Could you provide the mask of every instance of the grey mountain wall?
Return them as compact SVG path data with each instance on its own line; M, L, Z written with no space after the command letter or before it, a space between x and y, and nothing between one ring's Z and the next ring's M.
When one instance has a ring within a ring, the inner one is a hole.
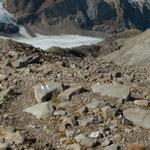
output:
M150 0L6 0L6 4L5 6L10 12L14 13L18 22L32 28L40 30L47 33L49 30L49 32L57 30L57 31L61 31L65 29L66 31L72 29L79 28L91 30L109 32L109 33L122 31L126 28L137 28L141 30L147 29L150 25Z

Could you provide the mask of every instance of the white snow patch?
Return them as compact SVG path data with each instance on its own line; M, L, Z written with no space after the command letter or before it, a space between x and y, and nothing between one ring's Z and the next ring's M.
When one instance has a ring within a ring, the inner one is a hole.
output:
M89 37L77 35L57 35L54 36L50 35L52 36L37 35L37 37L31 38L20 38L16 40L19 42L21 42L33 45L35 47L40 48L45 50L51 47L55 47L68 48L76 47L84 45L87 45L96 44L102 41L102 39L101 38Z

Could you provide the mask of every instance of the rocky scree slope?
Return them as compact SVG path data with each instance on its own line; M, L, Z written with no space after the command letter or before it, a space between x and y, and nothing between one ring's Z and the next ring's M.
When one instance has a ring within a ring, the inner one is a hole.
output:
M145 150L149 150L150 146L150 139L149 135L150 123L150 115L149 111L150 107L150 91L149 87L150 81L149 77L150 73L149 66L129 66L117 65L108 62L103 59L105 55L110 53L122 46L121 41L128 35L114 35L117 36L102 42L96 49L97 54L94 56L91 55L92 47L83 56L82 48L78 49L62 50L52 48L48 51L44 51L25 44L14 42L11 40L0 40L0 67L1 71L0 76L0 140L0 147L7 149L46 150L50 149L63 150L75 149L82 150L86 149L97 150L124 150L124 147L130 143L137 143L141 144L141 150L145 145ZM136 144L131 147L135 148Z
M67 32L72 33L77 32L80 28L108 32L114 32L123 31L126 27L130 28L131 27L135 27L139 29L144 30L149 27L150 23L149 20L150 8L149 6L150 2L146 0L135 0L137 1L129 0L77 0L79 1L73 0L29 0L31 1L25 0L6 0L6 4L5 6L10 12L15 14L17 19L19 23L23 24L31 28L32 26L32 30L36 30L45 33L58 33Z

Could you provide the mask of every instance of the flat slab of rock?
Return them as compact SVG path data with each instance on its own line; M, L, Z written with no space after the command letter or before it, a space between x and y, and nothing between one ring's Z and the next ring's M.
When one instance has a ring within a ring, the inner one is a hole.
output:
M15 92L14 91L13 87L9 87L11 88L4 89L1 91L0 92L0 104L4 103L5 102L7 97L13 95L14 95Z
M45 85L39 84L34 86L34 92L36 100L36 101L40 103L41 102L43 102L49 100L52 96L56 94L57 96L62 90L63 92L63 89L62 84L55 82L46 82Z
M80 134L75 137L76 142L83 146L88 147L93 147L96 142L94 141L96 140L93 140L87 137L82 134Z
M96 139L100 137L101 136L100 131L96 131L94 132L93 132L90 134L90 138Z
M66 90L58 95L58 99L62 101L69 101L73 95L79 94L83 89L83 87L81 86L75 86L77 87L72 87Z
M40 59L41 58L37 55L33 56L34 55L30 56L26 57L27 56L21 57L15 61L10 64L15 68L18 69L25 67L26 67L30 64L34 63L38 63Z
M52 106L49 102L45 102L43 103L39 103L27 108L27 109L24 110L24 112L30 113L35 116L37 117L35 118L40 118L46 115L51 114L55 111L54 110Z
M14 131L11 127L1 132L0 139L4 139L2 140L6 143L1 143L0 141L0 150L2 149L3 150L2 148L8 148L9 145L14 144L18 144L16 145L21 144L24 142L24 138L18 131L14 132Z
M135 104L139 106L147 107L150 103L150 101L146 100L135 100L134 103Z
M13 67L18 69L24 67L28 64L28 58L26 57L22 57L17 60L11 63L11 64Z
M16 144L22 144L24 141L24 139L19 132L15 132L13 133L7 133L5 137L5 142L11 144L15 143Z
M100 103L98 100L94 99L93 101L92 99L92 102L87 104L86 107L89 108L87 109L91 111L92 109L92 111L97 109L98 107L99 109Z
M81 146L78 144L71 144L73 145L69 145L67 146L67 150L81 150Z
M105 147L105 149L103 150L118 150L119 149L119 145L115 144L112 144L112 145Z
M7 76L2 74L0 74L0 82L1 82L7 78Z
M133 122L133 124L143 128L150 129L150 111L138 108L128 108L130 109L126 109L123 114L124 114L125 118L132 122Z
M79 126L83 127L87 127L86 126L93 123L94 119L94 117L92 116L90 117L89 117L79 120L78 121Z
M97 85L93 85L92 88L93 93L99 93L104 96L107 96L119 98L128 99L130 95L130 88L128 86L119 84L95 84Z
M7 150L9 146L7 143L0 143L0 150Z

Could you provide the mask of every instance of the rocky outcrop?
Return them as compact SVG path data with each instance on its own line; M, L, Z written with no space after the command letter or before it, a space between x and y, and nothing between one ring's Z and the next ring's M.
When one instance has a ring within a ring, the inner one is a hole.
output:
M12 24L0 23L0 32L9 33L7 34L12 33L17 33L19 30L18 26Z
M127 28L128 27L134 26L136 27L140 29L140 30L144 30L150 27L150 22L149 18L150 14L150 1L144 0L122 0L124 5L124 14Z
M3 1L0 1L0 17L1 15L0 20L0 32L9 33L17 33L19 29L16 22L15 21L13 17L8 11L3 8Z

